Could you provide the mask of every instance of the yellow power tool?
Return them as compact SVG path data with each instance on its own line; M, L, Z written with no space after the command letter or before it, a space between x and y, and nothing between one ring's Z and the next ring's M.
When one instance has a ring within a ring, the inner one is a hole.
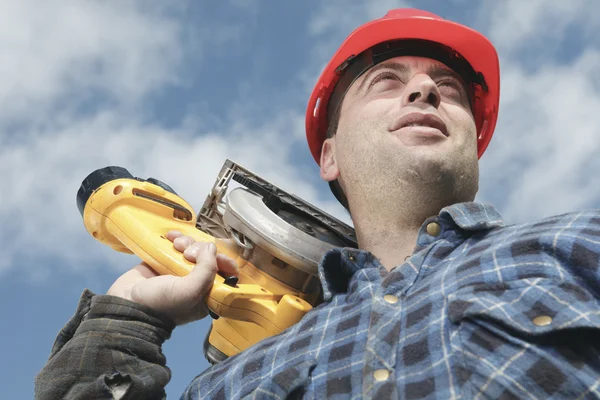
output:
M124 168L112 166L96 170L85 178L77 194L77 203L87 230L94 238L120 252L136 254L159 274L187 275L193 267L165 236L168 231L177 230L200 241L216 243L218 253L223 253L235 260L240 271L240 277L216 276L213 286L205 300L213 320L211 328L204 342L204 354L208 361L214 364L247 348L265 338L276 334L298 322L307 312L321 300L321 290L317 270L317 264L325 252L334 247L357 247L354 229L313 206L273 185L232 161L226 160L199 214L169 186L154 178L142 179L134 177Z

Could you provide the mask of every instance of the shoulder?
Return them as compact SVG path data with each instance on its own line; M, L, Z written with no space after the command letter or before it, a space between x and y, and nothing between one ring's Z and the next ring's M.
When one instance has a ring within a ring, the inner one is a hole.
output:
M538 228L551 227L557 227L570 230L585 229L589 227L596 227L600 226L600 209L591 209L589 210L585 210L560 214L547 217L525 225L531 225Z
M560 279L573 279L580 282L585 281L594 285L600 285L600 210L594 209L556 215L525 223L499 226L473 238L468 246L480 262L488 261L491 269L504 268L518 271L519 278L534 277L544 277Z
M498 230L498 233L503 234L507 233L513 235L517 238L525 236L534 237L544 237L552 234L556 242L583 241L593 244L600 245L600 209L592 209L555 215L525 223L509 225L503 227Z

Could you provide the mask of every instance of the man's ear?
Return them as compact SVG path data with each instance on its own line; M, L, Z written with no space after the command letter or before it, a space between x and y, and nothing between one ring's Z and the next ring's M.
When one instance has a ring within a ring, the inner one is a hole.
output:
M322 147L320 159L320 174L322 179L329 182L334 180L338 178L340 174L338 166L336 161L335 154L335 137L324 140Z

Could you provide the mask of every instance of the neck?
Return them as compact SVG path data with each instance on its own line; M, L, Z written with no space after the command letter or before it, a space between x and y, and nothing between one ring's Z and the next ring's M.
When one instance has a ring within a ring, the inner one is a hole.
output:
M408 160L406 168L388 168L394 162L381 159L379 165L370 165L367 161L359 164L361 168L347 171L344 177L340 176L340 182L344 191L348 196L348 201L360 248L369 251L376 256L388 271L404 263L405 259L413 254L419 230L427 218L438 215L442 208L453 204L473 200L477 192L478 171L476 161L456 166L450 163L437 162L421 162Z
M354 195L348 199L357 236L359 247L374 254L388 271L399 265L403 264L406 258L412 255L415 248L419 229L427 218L438 215L443 207L462 201L467 201L469 197L461 196L452 190L452 186L441 184L439 180L434 184L429 185L422 181L420 185L400 185L393 188L390 184L372 185L366 184L348 191Z
M412 255L416 244L419 229L426 219L437 214L441 208L419 213L402 213L403 210L395 210L373 209L369 207L353 207L352 212L359 248L369 251L376 256L385 268L389 271L404 262L406 258Z

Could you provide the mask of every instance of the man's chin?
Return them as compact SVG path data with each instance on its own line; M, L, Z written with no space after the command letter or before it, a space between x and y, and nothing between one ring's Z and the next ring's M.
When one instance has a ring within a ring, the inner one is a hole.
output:
M425 143L421 144L416 144L409 146L403 146L401 152L403 156L412 161L410 162L419 165L426 165L430 163L437 165L441 163L445 163L452 160L452 155L453 153L450 148L442 143Z

